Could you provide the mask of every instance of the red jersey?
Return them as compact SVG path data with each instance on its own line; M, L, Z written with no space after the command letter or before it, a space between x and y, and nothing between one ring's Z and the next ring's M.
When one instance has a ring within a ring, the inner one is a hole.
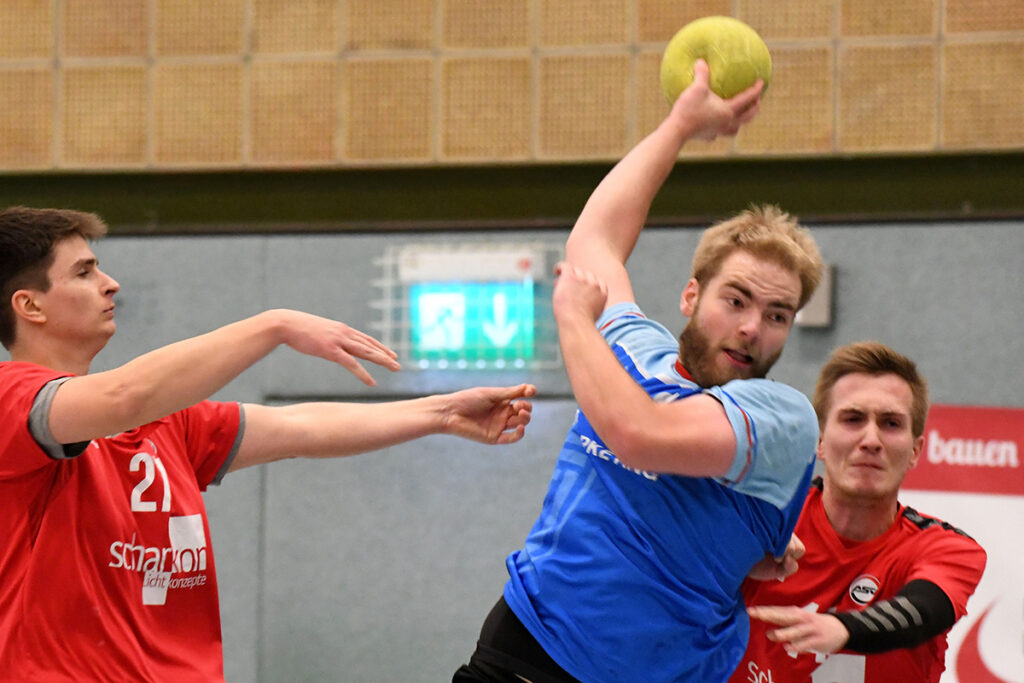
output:
M41 388L65 375L31 363L0 363L0 540L0 681L223 681L223 660L215 569L202 491L225 471L241 437L239 405L208 401L130 431L90 442L78 456L63 460L49 455L30 433L29 417ZM49 410L46 402L32 417Z
M966 602L981 579L986 559L985 551L972 539L947 524L899 504L895 523L883 535L863 543L844 539L836 533L825 515L820 486L812 486L795 531L806 547L797 572L782 582L746 580L742 586L746 605L795 605L820 612L861 610L878 601L891 599L910 581L923 578L939 586L952 602L957 620L966 613ZM730 683L809 683L820 681L840 683L938 682L945 667L946 633L941 634L916 647L866 655L848 652L826 655L804 654L791 658L780 644L768 641L764 633L775 626L753 619L746 654L730 679Z

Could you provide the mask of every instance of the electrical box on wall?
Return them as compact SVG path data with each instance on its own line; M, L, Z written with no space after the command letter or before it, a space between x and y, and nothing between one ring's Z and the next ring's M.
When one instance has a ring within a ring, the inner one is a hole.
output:
M804 307L798 312L795 318L796 325L803 327L828 327L832 325L833 311L833 294L835 274L835 268L833 264L825 264L821 281L814 294Z

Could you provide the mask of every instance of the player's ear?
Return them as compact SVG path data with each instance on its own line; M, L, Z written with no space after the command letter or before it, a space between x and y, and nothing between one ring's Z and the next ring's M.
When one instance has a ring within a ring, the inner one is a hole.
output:
M695 278L691 278L682 292L680 304L680 310L684 316L691 317L696 309L700 294L700 286L698 282Z
M14 292L11 299L11 307L16 317L32 322L38 323L45 322L46 317L39 305L36 296L37 292L27 289L21 289Z
M913 451L909 463L908 469L914 468L917 464L924 445L925 438L922 434L914 440Z

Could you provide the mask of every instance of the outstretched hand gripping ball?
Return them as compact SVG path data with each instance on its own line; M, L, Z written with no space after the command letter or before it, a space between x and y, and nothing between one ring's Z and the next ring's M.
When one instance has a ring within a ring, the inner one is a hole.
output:
M725 16L709 16L694 21L681 28L668 43L661 63L660 78L663 91L669 103L674 103L682 91L692 83L694 76L693 66L697 59L704 59L709 65L711 90L721 97L728 99L754 84L758 78L763 79L766 88L772 76L772 62L767 46L754 29L739 20Z

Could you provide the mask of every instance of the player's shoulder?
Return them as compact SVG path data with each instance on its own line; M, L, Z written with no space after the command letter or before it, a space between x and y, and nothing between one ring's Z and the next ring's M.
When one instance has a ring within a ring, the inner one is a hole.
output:
M920 531L930 531L949 534L961 537L975 543L973 538L965 531L937 517L919 512L914 508L907 506L903 506L900 514L903 524L913 530Z
M751 391L797 397L803 402L809 403L807 397L799 390L785 383L773 379L763 378L742 378L731 380L721 386L725 389Z
M767 412L802 418L811 418L816 426L816 419L813 407L807 396L797 389L784 383L773 380L760 378L732 380L718 388L724 395L740 403L763 406Z
M66 375L70 373L61 373L50 368L33 363L21 361L2 361L0 364L0 376L18 379L25 377L46 376L46 375L57 376Z
M19 361L5 361L0 363L0 396L11 399L22 399L23 395L34 397L37 391L45 384L55 379L71 376L70 373L62 372L37 364Z

